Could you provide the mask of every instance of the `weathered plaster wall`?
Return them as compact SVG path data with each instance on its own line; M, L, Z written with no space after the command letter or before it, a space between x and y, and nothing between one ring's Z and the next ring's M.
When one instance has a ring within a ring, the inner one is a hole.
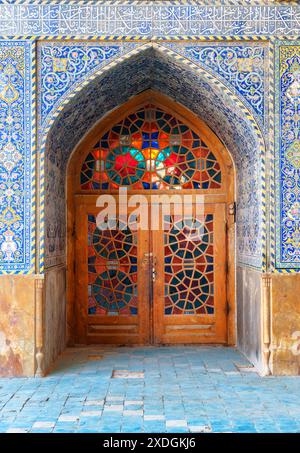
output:
M43 351L44 355L43 362L43 370L46 372L50 371L55 360L64 349L66 345L66 270L64 266L59 266L48 270L45 272L45 299L47 302L44 308L44 346Z
M262 345L261 330L261 273L256 270L252 270L248 268L238 267L237 270L236 280L237 284L237 327L238 347L253 364L261 370L263 369Z
M29 376L34 374L35 370L35 278L30 276L0 276L0 376Z
M272 337L271 350L271 367L273 374L277 375L281 374L300 375L300 274L277 274L272 276L271 289L271 333Z

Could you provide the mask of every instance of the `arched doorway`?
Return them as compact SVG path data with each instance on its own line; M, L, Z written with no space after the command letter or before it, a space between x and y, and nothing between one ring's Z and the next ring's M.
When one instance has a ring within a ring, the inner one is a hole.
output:
M152 90L147 90L128 101L96 124L75 149L68 167L68 256L68 299L74 303L74 337L76 343L153 344L165 343L232 343L234 318L234 220L231 209L234 198L233 164L228 152L216 135L198 118L183 106ZM127 187L129 196L140 197L128 210L125 228L119 220L112 229L102 230L97 223L97 216L100 210L96 205L99 195L112 195L118 210L122 210L119 187ZM132 226L137 204L143 209L143 222L147 216L147 227L135 230ZM163 196L172 199L168 216L163 215ZM183 212L188 213L182 223ZM228 322L229 306L232 310ZM162 223L168 219L168 225ZM181 214L177 209L180 204Z

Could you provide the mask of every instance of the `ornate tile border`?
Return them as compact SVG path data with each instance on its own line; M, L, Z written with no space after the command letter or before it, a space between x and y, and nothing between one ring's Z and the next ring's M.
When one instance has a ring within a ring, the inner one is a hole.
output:
M0 40L0 47L0 137L0 255L1 273L30 273L34 271L34 264L35 234L34 230L35 198L34 193L35 157L34 90L34 79L35 63L32 43L20 40L8 41Z
M300 7L296 1L267 4L263 1L237 1L229 0L224 2L195 1L189 0L164 2L154 1L138 2L134 0L112 1L101 2L93 1L44 1L26 2L22 0L11 2L0 2L0 27L2 34L11 36L26 35L36 36L51 35L94 35L98 36L109 35L145 36L149 37L174 36L225 36L240 35L275 36L284 35L288 36L300 34Z
M276 268L289 272L293 269L300 269L300 136L299 132L300 118L300 41L291 41L283 40L276 42L275 48L275 138L276 160L275 169L276 193Z

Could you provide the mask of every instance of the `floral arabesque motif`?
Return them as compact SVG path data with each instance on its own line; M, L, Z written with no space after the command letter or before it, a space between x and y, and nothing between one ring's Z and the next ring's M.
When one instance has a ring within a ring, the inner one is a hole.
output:
M280 205L281 209L280 216L280 238L281 252L280 261L286 265L299 265L300 261L300 47L294 46L281 46L280 49L281 76L280 81L281 102L280 107L281 123L280 146L280 173L281 177L280 198Z
M30 264L31 214L31 158L30 139L31 125L29 120L30 114L30 91L29 80L30 44L22 42L2 42L0 46L0 268L7 272L11 271L16 272L28 268Z
M223 44L199 45L177 44L172 43L167 45L177 52L184 55L194 62L216 73L220 76L246 100L250 107L264 124L265 104L264 96L265 86L265 73L264 69L265 59L265 47L260 45L253 46L249 45L221 45Z
M121 55L126 50L127 52L136 45L131 43L121 44L100 44L87 42L69 43L56 43L42 44L39 49L40 77L40 89L41 93L40 118L41 123L43 123L54 107L57 102L61 102L64 96L73 85L87 75L91 74L109 61Z

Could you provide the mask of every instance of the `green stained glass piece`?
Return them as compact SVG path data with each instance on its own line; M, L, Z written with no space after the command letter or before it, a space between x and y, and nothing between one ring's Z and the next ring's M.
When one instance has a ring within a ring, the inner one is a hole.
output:
M219 183L221 183L221 172L220 172L214 176L214 180Z

